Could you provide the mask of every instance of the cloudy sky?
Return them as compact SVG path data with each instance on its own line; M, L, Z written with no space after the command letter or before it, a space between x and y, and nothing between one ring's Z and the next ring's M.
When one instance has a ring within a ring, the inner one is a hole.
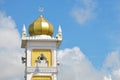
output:
M47 20L53 24L55 30L53 36L55 36L57 32L58 26L59 25L61 25L63 33L63 41L58 51L58 57L61 64L59 67L59 80L114 80L120 80L120 4L119 6L120 0L58 0L60 1L52 0L0 0L0 72L1 70L0 76L0 80L24 80L23 75L24 77L24 66L21 62L21 61L20 57L24 55L24 51L21 47L21 39L22 27L25 23L27 30L32 21L33 22L40 14L38 10L40 6L45 8L44 9L43 15Z

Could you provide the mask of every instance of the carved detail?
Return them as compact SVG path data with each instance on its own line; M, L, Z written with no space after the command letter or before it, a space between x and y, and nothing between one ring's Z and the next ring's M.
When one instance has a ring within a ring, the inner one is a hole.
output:
M36 66L41 67L47 67L48 66L48 62L46 58L43 54L39 54L41 55L37 58L36 62Z

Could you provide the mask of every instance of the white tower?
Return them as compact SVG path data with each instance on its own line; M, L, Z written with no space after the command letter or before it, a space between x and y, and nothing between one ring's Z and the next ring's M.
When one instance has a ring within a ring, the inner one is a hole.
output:
M57 68L58 64L57 66L57 53L56 51L59 46L60 46L62 39L62 32L61 27L59 27L58 34L55 39L54 37L53 39L52 35L54 31L54 29L51 23L48 22L43 16L39 16L31 25L30 23L29 30L29 35L31 36L27 37L26 35L26 31L25 26L23 26L22 41L21 47L24 48L25 48L25 57L22 57L22 62L25 63L25 80L57 80L58 69Z

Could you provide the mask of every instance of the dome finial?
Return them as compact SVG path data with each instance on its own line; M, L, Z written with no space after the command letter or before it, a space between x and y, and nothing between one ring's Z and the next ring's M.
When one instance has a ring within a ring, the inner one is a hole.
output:
M43 7L39 7L38 11L40 12L40 16L41 14L42 16L44 9Z

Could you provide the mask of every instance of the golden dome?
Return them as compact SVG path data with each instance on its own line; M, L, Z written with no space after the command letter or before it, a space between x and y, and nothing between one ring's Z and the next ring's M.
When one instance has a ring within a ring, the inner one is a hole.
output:
M50 23L45 19L41 16L39 17L31 24L30 24L29 28L29 32L30 36L39 35L45 35L52 36L52 35L54 31L54 29L51 23Z

